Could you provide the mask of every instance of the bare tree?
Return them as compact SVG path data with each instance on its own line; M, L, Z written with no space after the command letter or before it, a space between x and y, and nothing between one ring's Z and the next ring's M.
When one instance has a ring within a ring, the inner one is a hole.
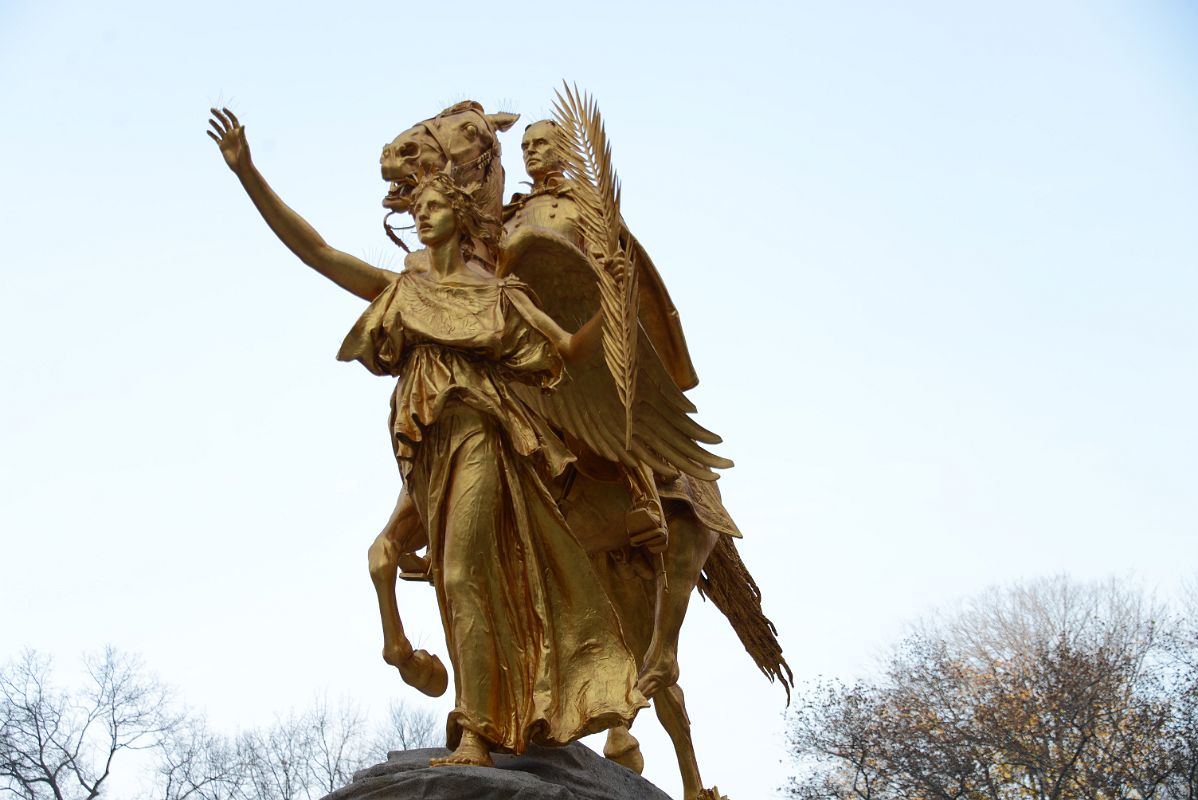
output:
M320 696L309 709L278 716L270 726L245 732L232 740L210 733L200 721L192 719L160 744L155 796L167 800L315 800L351 782L354 772L386 757L389 749L408 749L438 743L436 716L421 707L398 704L391 706L387 719L373 731L360 707L345 700L334 706Z
M312 780L311 760L313 748L312 735L304 715L290 714L280 717L268 728L242 734L238 744L244 754L248 781L254 796L263 800L305 800L311 796L310 787Z
M916 797L974 800L1106 798L1188 798L1178 777L1195 763L1180 744L1186 693L1196 691L1193 671L1187 676L1170 650L1174 627L1163 612L1135 593L1113 584L1082 586L1058 579L986 594L958 614L927 623L893 652L882 680L848 686L826 682L810 692L792 718L791 747L803 770L790 787L792 797L879 800Z
M320 697L306 715L306 721L310 732L312 753L311 758L312 782L325 795L347 784L352 778L353 772L369 764L370 750L368 720L358 706L344 700L335 708L330 708L327 697Z
M0 795L29 800L91 800L99 796L119 752L156 747L179 721L169 713L166 692L155 680L144 675L140 662L111 648L85 659L87 683L77 690L61 690L54 685L50 660L30 650L0 670Z
M0 800L94 800L102 794L118 760L133 768L152 765L144 794L159 800L314 800L350 782L355 771L387 757L387 751L440 744L441 736L435 715L420 707L396 703L380 725L372 727L361 708L345 700L334 706L321 696L306 710L279 716L271 725L229 737L212 731L201 717L176 711L164 687L146 674L139 661L111 648L84 659L85 679L78 688L62 689L55 684L50 659L30 650L0 669ZM122 751L148 751L155 760L136 759L117 759Z
M400 701L392 703L389 707L387 719L380 725L375 734L371 754L374 759L380 761L385 760L390 750L407 750L443 746L445 742L445 730L441 719L429 709Z
M244 753L236 741L210 732L202 719L193 717L187 719L159 744L157 755L156 786L153 796L162 800L248 800L247 762Z

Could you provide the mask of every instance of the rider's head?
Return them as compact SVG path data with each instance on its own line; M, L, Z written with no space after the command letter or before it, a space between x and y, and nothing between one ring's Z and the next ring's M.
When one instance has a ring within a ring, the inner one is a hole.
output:
M546 119L535 122L526 127L521 146L526 170L536 185L540 183L548 176L562 171L562 165L558 151L561 129L553 120Z

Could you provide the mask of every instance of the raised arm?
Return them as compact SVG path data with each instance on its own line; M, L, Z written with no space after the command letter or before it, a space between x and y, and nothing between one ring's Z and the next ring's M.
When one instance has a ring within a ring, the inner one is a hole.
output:
M253 164L244 128L233 113L227 109L212 108L211 130L206 132L217 143L228 166L236 174L253 203L276 236L303 262L351 293L368 301L372 300L396 278L395 273L375 267L353 256L330 247L310 225L277 196Z

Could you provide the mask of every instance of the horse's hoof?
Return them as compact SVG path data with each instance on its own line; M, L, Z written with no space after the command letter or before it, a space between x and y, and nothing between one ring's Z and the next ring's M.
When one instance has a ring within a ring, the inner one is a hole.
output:
M638 740L625 728L614 728L609 730L609 734L603 750L605 758L623 766L637 774L641 774L644 766L644 759L640 749Z
M446 669L438 657L422 649L413 652L409 658L397 666L404 682L431 697L438 697L445 693L448 683L448 677Z
M728 800L730 799L720 793L717 786L710 789L702 789L696 797L696 800Z

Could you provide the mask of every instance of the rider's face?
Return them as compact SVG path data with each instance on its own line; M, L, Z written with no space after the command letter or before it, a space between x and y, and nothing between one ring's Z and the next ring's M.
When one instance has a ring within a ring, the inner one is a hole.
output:
M551 123L543 121L531 124L523 137L521 148L527 173L536 181L555 171L561 171L553 145L557 130Z
M449 199L435 189L427 189L416 198L411 209L416 224L418 237L422 244L431 247L448 241L456 232L456 219Z

